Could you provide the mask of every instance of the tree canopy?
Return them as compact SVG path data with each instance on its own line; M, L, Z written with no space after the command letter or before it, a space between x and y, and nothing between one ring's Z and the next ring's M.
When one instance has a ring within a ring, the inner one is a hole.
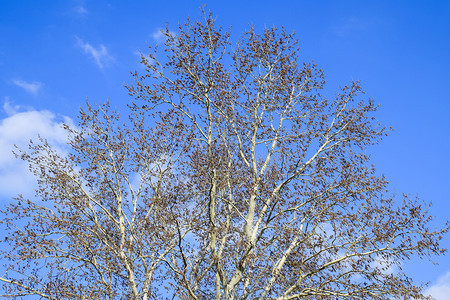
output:
M252 27L234 43L229 33L216 25L212 16L205 14L203 20L181 24L175 34L166 28L164 45L150 48L150 54L142 56L143 72L132 72L135 82L127 87L131 97L128 118L124 123L108 103L82 110L77 127L66 126L70 150L67 155L53 148L44 139L30 144L30 149L17 154L29 164L39 183L36 201L17 197L2 214L2 224L8 229L1 253L9 263L1 279L5 297L39 296L46 299L382 299L428 299L422 293L422 286L413 282L402 270L402 263L413 257L426 258L444 253L438 242L449 227L434 229L425 201L407 196L395 197L388 191L388 180L376 174L366 150L390 131L375 120L376 104L363 93L360 82L351 82L330 99L321 94L325 83L324 73L316 64L301 62L296 36L283 29L267 28L260 33Z

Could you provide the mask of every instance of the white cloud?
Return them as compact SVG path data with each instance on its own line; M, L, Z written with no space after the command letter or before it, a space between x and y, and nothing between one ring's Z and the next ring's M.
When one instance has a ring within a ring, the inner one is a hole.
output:
M63 122L58 120L60 118L70 125L71 121L68 117L58 117L50 111L43 110L41 111L33 110L19 111L23 107L11 104L7 98L6 98L2 109L9 115L0 120L0 196L7 197L12 197L20 193L26 196L32 196L36 187L33 175L29 172L27 164L14 156L12 152L15 148L14 144L21 149L26 149L30 139L37 139L38 135L48 140L51 145L63 152L67 139L67 135L65 131L61 126Z
M22 80L17 79L13 79L12 82L17 86L32 94L36 95L39 91L42 86L42 83L40 82L35 81L31 82L27 82Z
M437 282L431 286L426 290L424 294L426 295L430 295L436 299L441 300L450 300L450 272L447 272L446 274L438 278Z
M102 44L99 45L99 47L95 47L92 45L80 39L80 38L76 37L79 46L83 49L84 53L85 53L92 57L99 68L102 69L105 65L113 60L113 58L108 52L107 48Z

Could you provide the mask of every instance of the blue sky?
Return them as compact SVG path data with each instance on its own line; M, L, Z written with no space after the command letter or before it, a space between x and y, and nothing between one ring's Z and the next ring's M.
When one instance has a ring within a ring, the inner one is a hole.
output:
M84 105L86 98L93 102L101 102L109 98L113 105L121 106L130 100L122 84L132 82L129 71L140 68L138 52L146 50L146 45L158 43L158 31L167 23L170 29L176 31L178 22L199 18L199 7L203 4L213 11L218 23L226 28L231 28L232 36L236 37L253 23L257 29L274 26L296 32L299 37L303 60L314 60L327 73L327 91L331 97L334 91L352 80L360 79L364 89L380 106L377 118L384 124L392 126L395 131L371 150L374 164L390 180L392 192L414 194L433 202L431 213L436 216L436 227L448 219L450 208L449 172L450 168L450 117L450 1L263 1L206 1L118 1L94 0L34 1L2 1L0 3L0 145L0 202L5 203L17 192L32 196L33 179L28 175L26 166L13 159L10 152L13 144L23 146L38 133L48 138L57 146L64 142L64 134L59 127L60 122L75 119L79 107ZM431 281L430 292L438 299L450 299L450 255L436 259L439 266L423 261L406 263L404 267L416 280ZM442 242L445 247L450 248L450 234Z

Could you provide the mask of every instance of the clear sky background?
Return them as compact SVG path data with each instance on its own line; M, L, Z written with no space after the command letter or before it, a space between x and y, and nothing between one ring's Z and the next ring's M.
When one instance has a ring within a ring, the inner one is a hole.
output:
M57 146L65 142L64 133L59 127L61 122L75 120L79 107L85 105L86 98L93 103L110 99L113 106L121 107L130 100L122 84L133 82L129 71L139 69L139 51L146 52L146 46L160 42L159 30L167 25L176 32L178 22L200 17L200 5L206 4L215 16L218 24L230 29L235 38L253 23L258 31L266 27L283 27L297 33L302 51L301 57L308 62L312 60L322 67L328 79L327 92L330 97L341 86L360 78L364 89L380 106L377 116L381 123L392 126L395 130L378 145L371 148L373 161L380 174L385 174L390 181L392 192L412 194L433 202L431 212L436 218L435 226L441 226L449 219L450 201L450 1L287 1L258 1L232 0L174 1L40 0L0 0L0 122L0 203L5 204L17 193L32 196L34 185L25 165L13 158L11 151L14 144L24 147L29 139L41 134ZM436 259L437 265L424 261L413 261L404 265L404 269L416 280L431 282L428 292L440 300L450 299L450 254ZM450 249L450 234L441 243Z

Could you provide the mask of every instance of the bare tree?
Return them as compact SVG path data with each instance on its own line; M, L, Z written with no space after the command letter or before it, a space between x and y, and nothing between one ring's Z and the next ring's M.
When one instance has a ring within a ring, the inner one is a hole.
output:
M149 56L142 56L145 74L133 73L135 84L127 87L134 99L129 120L120 126L118 113L111 110L107 104L82 111L78 128L67 128L71 152L67 155L58 154L45 140L30 145L30 150L20 154L39 179L38 201L30 201L20 197L3 212L3 223L8 231L4 242L10 245L3 254L10 263L0 280L4 283L5 297L36 295L48 299L425 299L420 285L414 284L402 271L402 262L414 257L426 258L444 253L438 242L449 227L432 231L426 204L418 199L393 197L387 190L386 178L376 176L365 150L388 132L373 117L376 107L371 99L365 96L358 81L344 86L332 101L320 94L325 82L322 70L312 63L300 63L296 37L282 30L265 29L260 35L252 28L233 44L228 32L216 27L211 14L201 21L180 25L176 36L166 29L163 49L152 48Z

